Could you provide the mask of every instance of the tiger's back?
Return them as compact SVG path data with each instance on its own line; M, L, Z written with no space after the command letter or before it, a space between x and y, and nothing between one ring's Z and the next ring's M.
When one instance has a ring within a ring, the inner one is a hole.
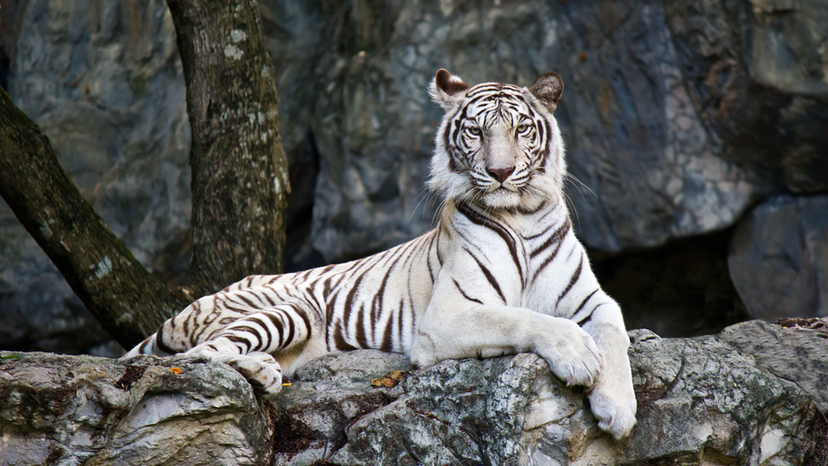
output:
M526 89L504 83L485 83L472 87L441 69L431 87L432 96L446 111L436 137L428 186L445 200L437 228L405 244L359 260L291 274L249 277L218 293L199 299L126 355L186 353L229 364L247 378L260 395L275 396L281 389L282 373L289 373L325 353L364 348L406 353L416 365L427 366L446 358L485 357L528 351L541 355L555 375L569 383L588 386L591 407L601 427L618 438L628 434L635 422L636 406L626 350L629 344L619 306L599 287L584 249L573 233L561 186L566 169L563 142L553 114L564 87L558 75L547 72Z

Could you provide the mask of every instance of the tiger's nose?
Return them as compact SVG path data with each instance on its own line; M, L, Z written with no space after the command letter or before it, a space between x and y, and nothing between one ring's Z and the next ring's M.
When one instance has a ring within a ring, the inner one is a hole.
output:
M510 167L502 168L487 168L487 172L496 180L502 184L515 170L515 166Z

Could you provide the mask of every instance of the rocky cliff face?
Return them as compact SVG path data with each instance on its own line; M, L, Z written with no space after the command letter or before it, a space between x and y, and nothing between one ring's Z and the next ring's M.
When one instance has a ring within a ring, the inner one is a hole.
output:
M573 2L507 1L457 2L432 0L324 2L262 0L259 4L279 78L281 134L290 158L293 188L287 262L301 268L357 257L395 245L429 229L437 205L422 191L439 109L428 101L426 87L435 70L443 66L471 81L496 80L527 84L544 71L556 70L567 85L557 115L564 133L573 180L568 187L576 228L625 309L629 321L675 335L707 333L749 315L764 318L826 315L826 255L820 250L828 148L828 4L818 0L791 2L763 0L685 3L634 0ZM174 285L186 269L190 198L187 161L189 145L183 83L171 23L163 1L111 5L97 0L3 2L2 24L14 25L14 33L3 35L0 74L8 62L8 88L15 101L49 136L63 165L109 224L143 264ZM89 352L106 340L52 266L6 208L0 207L0 307L4 317L0 337L4 347ZM668 284L655 291L646 276Z
M426 369L411 371L406 357L366 350L324 357L301 369L272 405L260 406L243 378L223 364L141 357L125 361L86 357L0 353L0 465L49 464L106 464L117 458L118 464L407 465L423 464L574 465L822 465L828 463L828 390L828 354L824 321L806 323L823 329L784 328L755 321L728 328L718 335L687 339L663 339L648 331L633 331L630 355L639 410L637 424L630 437L618 443L598 429L582 390L565 387L536 355L528 354L481 360L446 360Z

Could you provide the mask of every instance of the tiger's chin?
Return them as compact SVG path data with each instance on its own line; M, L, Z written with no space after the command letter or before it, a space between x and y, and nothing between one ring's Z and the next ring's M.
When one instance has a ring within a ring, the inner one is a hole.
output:
M517 210L532 211L538 208L544 201L544 199L532 194L512 191L502 188L500 188L484 195L481 199L484 207L489 209L496 210L512 211Z

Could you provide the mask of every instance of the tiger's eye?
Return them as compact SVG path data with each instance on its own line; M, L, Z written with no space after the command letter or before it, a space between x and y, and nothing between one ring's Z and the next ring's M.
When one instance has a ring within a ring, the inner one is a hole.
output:
M480 135L481 133L481 129L478 127L470 127L469 130L473 135Z
M524 124L520 124L522 125L517 126L517 131L522 133L523 132L527 131L529 128L529 126Z

